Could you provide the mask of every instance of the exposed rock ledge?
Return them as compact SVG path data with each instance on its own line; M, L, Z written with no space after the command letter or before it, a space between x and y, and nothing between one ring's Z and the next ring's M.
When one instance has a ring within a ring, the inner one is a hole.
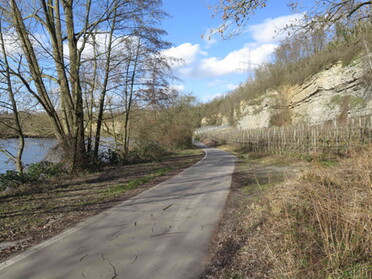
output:
M293 86L283 86L277 90L270 91L264 96L248 103L244 102L240 102L240 118L236 110L234 115L238 118L237 124L238 128L245 129L251 129L268 127L272 122L274 116L288 114L289 121L293 124L305 123L312 124L321 123L338 118L342 115L351 117L372 114L372 93L370 88L366 84L363 79L364 73L362 62L356 62L352 65L343 67L341 63L335 65L315 75L302 84Z

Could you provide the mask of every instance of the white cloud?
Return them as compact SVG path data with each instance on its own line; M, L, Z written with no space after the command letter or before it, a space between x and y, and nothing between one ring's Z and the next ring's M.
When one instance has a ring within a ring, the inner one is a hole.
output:
M294 15L283 16L272 19L273 18L267 18L264 22L260 24L254 25L248 27L247 31L251 33L254 40L260 43L269 43L281 40L288 36L286 35L289 33L282 30L286 27L289 27L289 32L291 28L289 26L292 24L297 24L303 18L303 14L292 14Z
M198 55L207 55L207 53L201 50L200 45L198 44L185 43L176 47L173 47L164 51L163 52L164 55L169 57L172 58L176 59L176 61L171 61L172 67L175 69L182 67L187 66L193 63L196 59Z
M223 85L225 82L224 80L219 79L215 79L213 80L207 84L209 87L214 87Z
M22 46L21 48L21 43L16 34L17 33L8 32L4 32L3 35L5 49L8 54L9 55L14 54L12 55L16 54L18 55L23 53Z
M93 59L96 55L103 56L107 53L109 44L110 42L110 37L109 32L100 31L100 33L95 34L95 37L89 37L85 43L84 49L81 56L85 59ZM117 55L122 55L128 52L127 48L136 49L138 42L138 37L134 36L128 37L130 36L115 36L115 34L112 38L111 46L112 50L112 56ZM66 55L69 56L69 50L66 42L64 45L64 50ZM82 38L78 43L78 48L81 48L83 44Z
M207 84L210 87L215 87L224 88L230 91L234 90L240 86L240 84L230 83L228 81L220 79L215 79L211 81Z
M241 49L230 52L225 58L221 59L213 57L202 59L196 70L196 75L200 75L212 77L216 77L241 72L242 64L245 62L253 67L261 64L267 61L269 56L271 55L277 46L274 44L264 44L259 47L255 49L251 49L248 47L244 47Z
M235 90L238 85L227 83L217 79L226 75L252 71L256 67L268 61L270 57L278 45L278 41L282 40L287 36L287 32L282 32L283 28L299 22L303 18L303 14L292 14L294 15L282 16L274 19L270 18L260 24L249 26L245 31L250 33L254 41L246 44L241 48L230 52L223 57L219 56L209 56L207 52L203 51L199 44L185 43L164 51L163 54L179 60L169 61L176 74L182 78L217 78L208 83L208 87L223 87L229 90ZM213 29L207 31L203 37L204 41L203 48L208 49L214 46L218 39Z
M227 89L231 91L235 90L236 89L241 85L239 84L235 84L231 83L227 85Z
M185 86L181 84L177 84L179 85L172 85L171 84L170 89L173 89L179 92L183 92L185 90Z
M5 49L8 55L9 56L13 56L22 55L23 53L21 42L15 30L11 29L10 30L4 31L3 32L3 36ZM39 50L43 49L40 47L42 46L47 49L50 49L49 45L50 45L45 35L43 35L39 33L34 33L30 40L33 45L35 49Z
M192 76L193 70L194 72L194 67L193 67L189 66L191 67L185 67L178 69L178 72L183 76Z
M208 100L212 100L222 98L227 94L224 93L220 93L216 94L208 98Z

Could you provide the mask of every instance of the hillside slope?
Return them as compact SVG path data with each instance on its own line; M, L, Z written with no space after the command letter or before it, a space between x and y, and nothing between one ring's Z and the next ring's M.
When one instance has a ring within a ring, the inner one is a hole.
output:
M201 126L207 126L211 124L236 126L239 129L251 129L266 128L272 126L294 125L304 123L312 125L334 120L346 122L348 118L368 115L372 115L372 99L371 80L369 71L365 62L372 58L370 54L362 59L355 60L350 64L345 66L340 62L330 65L321 71L309 77L303 83L292 85L284 83L274 89L267 89L264 94L259 95L253 99L249 97L233 104L232 113L220 110L217 114L205 116L201 121ZM228 106L225 100L220 100L220 105Z
M241 129L251 129L268 127L272 125L295 124L303 123L312 124L316 124L325 122L336 119L343 120L348 116L353 117L363 115L367 115L372 113L372 102L371 93L366 85L363 63L359 60L351 65L344 66L340 63L334 65L309 78L303 84L288 86L284 85L275 90L268 90L266 94L248 102L241 101L239 111L234 112L237 122L237 127Z

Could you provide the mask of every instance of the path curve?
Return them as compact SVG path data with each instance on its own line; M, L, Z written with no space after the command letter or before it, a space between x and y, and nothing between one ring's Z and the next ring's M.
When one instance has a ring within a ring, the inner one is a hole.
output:
M201 275L208 252L208 246L221 214L231 185L231 179L235 164L235 157L221 150L206 147L198 143L199 147L204 148L206 155L201 161L172 178L143 193L123 203L87 220L57 236L5 262L0 265L0 278L38 279L67 278L105 278L146 279L150 278L165 279L196 279Z

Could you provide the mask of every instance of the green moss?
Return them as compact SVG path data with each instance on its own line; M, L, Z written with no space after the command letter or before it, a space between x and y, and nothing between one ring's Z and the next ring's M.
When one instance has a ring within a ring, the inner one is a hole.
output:
M264 96L260 96L254 99L249 100L247 104L253 106L258 106L262 104L265 96L263 95Z
M262 107L258 107L254 109L252 113L254 114L252 115L256 115L262 112L263 110L263 108Z
M330 101L328 105L330 107L341 106L346 98L348 98L349 108L353 109L356 108L363 108L367 106L367 101L363 98L358 96L348 95L336 95L338 96L334 96Z
M350 100L350 104L349 102L351 108L365 108L367 105L367 101L361 97L355 96L351 96Z

